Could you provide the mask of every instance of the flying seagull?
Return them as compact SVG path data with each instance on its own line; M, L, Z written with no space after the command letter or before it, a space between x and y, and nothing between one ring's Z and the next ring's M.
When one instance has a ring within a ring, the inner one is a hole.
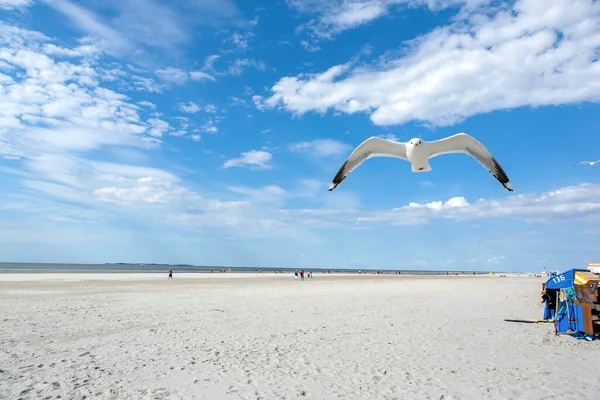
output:
M355 169L365 160L372 157L390 157L403 159L409 161L412 166L412 172L428 172L432 169L429 163L429 159L442 154L457 153L464 153L473 157L491 173L508 191L513 191L512 184L503 169L483 144L473 137L464 133L460 133L437 141L428 142L416 137L407 142L398 142L375 137L371 137L359 145L351 154L338 171L329 187L329 191L334 189Z
M583 164L589 164L590 166L594 166L596 164L600 162L600 160L596 160L598 161L589 162L591 161L582 161L574 165L575 167Z

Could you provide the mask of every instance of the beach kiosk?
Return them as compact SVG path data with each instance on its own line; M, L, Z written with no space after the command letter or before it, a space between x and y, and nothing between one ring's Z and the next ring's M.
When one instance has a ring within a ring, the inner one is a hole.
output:
M549 278L545 285L545 290L548 298L555 296L555 311L554 316L556 333L573 332L580 332L591 335L594 335L594 324L597 331L600 327L600 320L598 320L598 312L600 309L598 290L598 285L600 282L600 276L587 269L572 269L565 272ZM546 301L546 308L552 302Z
M600 263L596 262L592 263L588 263L587 265L587 269L597 274L600 274Z

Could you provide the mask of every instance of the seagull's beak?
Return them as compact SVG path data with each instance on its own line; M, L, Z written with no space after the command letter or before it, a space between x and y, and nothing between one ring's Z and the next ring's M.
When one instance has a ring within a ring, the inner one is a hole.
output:
M414 143L413 146L416 147L418 146L418 143Z

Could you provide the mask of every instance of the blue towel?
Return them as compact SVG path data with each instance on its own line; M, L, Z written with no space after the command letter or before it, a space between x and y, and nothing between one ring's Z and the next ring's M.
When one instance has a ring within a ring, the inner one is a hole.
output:
M556 319L558 320L562 318L567 312L566 305L566 301L560 301L558 305L558 311Z
M593 335L586 334L582 332L574 332L576 333L571 333L570 336L574 337L578 340L580 340L593 341L594 339Z

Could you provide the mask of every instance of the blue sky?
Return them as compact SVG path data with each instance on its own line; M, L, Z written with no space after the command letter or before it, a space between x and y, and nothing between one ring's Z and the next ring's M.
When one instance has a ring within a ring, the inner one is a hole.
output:
M526 0L504 3L485 0L283 0L276 1L184 0L176 3L138 0L77 2L62 0L0 0L0 251L2 261L49 262L153 262L248 266L499 270L532 271L580 267L589 261L600 261L600 168L573 164L600 158L600 3L589 0ZM371 135L406 141L413 137L434 140L462 131L482 141L502 165L516 189L510 194L482 167L465 154L433 158L431 173L412 174L406 161L381 158L368 159L333 192L326 191L331 180L352 149Z

